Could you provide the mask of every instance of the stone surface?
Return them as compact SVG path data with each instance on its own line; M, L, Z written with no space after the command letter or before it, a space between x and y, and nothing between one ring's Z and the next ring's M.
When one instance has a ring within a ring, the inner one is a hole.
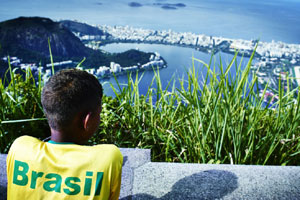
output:
M300 199L300 167L262 166L240 165L217 165L195 164L167 163L150 162L150 150L134 149L120 148L124 158L122 174L122 183L120 195L120 200L134 200L138 199L149 200L153 200L182 199L180 200L191 199L197 200L204 199L252 199ZM6 166L5 168L6 155L0 154L0 199L6 199Z
M122 177L121 184L120 199L127 200L125 199L131 199L129 198L132 194L132 189L133 184L134 170L138 167L148 162L150 162L150 150L148 149L142 149L124 148L120 148L121 152L123 156L123 160Z
M147 163L134 171L134 182L132 199L220 199L300 199L300 167L263 166L235 165L217 165L195 164L165 163Z
M6 156L8 155L4 154L0 154L0 199L6 199L6 188L7 184L6 169Z

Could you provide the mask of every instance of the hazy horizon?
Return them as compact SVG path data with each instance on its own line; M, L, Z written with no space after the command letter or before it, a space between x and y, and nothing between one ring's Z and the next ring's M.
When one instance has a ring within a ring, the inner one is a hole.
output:
M296 43L300 44L300 2L293 0L282 0L272 1L268 0L263 2L257 0L251 1L227 0L226 2L218 0L205 0L200 2L195 0L178 1L170 0L138 0L134 1L116 0L112 2L108 0L73 0L69 1L63 0L58 1L54 0L48 0L42 1L34 0L28 1L14 0L8 1L0 0L0 21L16 18L20 16L34 16L47 17L57 21L58 20L68 19L82 21L91 24L123 25L159 30L166 30L171 29L178 32L192 32L198 34L202 34L225 37L235 39L260 39L263 41L282 41L288 43ZM182 4L178 6L175 4Z

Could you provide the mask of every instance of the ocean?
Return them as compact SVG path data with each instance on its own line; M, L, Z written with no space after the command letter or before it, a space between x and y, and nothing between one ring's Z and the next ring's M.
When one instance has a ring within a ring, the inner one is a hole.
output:
M20 16L41 16L48 17L55 20L66 19L73 19L86 22L92 24L125 25L144 28L160 30L166 30L170 29L180 32L188 32L239 39L259 39L263 41L281 41L289 43L300 43L300 0L246 0L242 1L238 0L188 0L182 1L168 0L84 0L16 0L0 0L0 21L14 18ZM180 7L172 6L176 9L163 9L163 5L173 5L181 2L186 7ZM134 1L141 7L133 7L128 4Z
M32 0L28 1L24 0L0 0L0 21L2 21L22 16L37 16L48 17L54 20L71 19L93 24L120 25L124 26L126 25L148 29L161 30L171 30L179 32L189 32L235 39L259 39L266 42L277 41L300 44L300 1L296 0L246 0L242 1L238 0L187 0L183 1L169 0L135 0L131 1L125 0L50 0ZM103 47L104 50L112 52L124 51L134 47L144 51L156 51L162 55L168 63L168 67L161 70L161 77L165 86L172 77L180 77L185 76L187 70L192 64L192 56L207 62L211 59L209 54L202 53L189 48L162 45L140 44L111 44ZM142 94L146 91L153 76L153 72L147 70L144 74L140 89ZM102 80L105 85L105 93L109 95L113 95L111 91L106 83L110 82L114 83L113 79ZM222 60L230 60L232 55L221 53ZM118 80L122 83L126 84L126 76L118 76Z

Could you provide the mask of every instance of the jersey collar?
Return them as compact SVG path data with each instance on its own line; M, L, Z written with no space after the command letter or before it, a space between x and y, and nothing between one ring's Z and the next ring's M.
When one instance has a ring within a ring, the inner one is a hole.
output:
M68 142L57 142L50 140L49 139L48 143L55 144L74 144L76 143Z

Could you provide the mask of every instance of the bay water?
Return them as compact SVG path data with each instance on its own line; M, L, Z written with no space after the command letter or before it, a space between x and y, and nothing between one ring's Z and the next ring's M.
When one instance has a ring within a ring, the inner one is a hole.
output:
M62 0L32 0L28 1L24 0L0 0L0 21L2 21L22 16L35 16L48 17L54 20L70 19L93 24L119 25L123 26L128 25L137 28L141 28L157 30L171 30L179 32L189 32L211 36L219 36L234 39L247 39L245 40L257 39L268 42L272 40L300 44L300 0L246 0L242 1L238 0L187 0L183 1L171 0ZM191 66L193 56L206 62L208 62L212 55L199 52L191 48L176 47L167 45L135 44L110 44L103 47L104 50L111 52L118 52L137 48L143 51L151 52L156 51L161 54L168 64L168 67L160 71L162 81L165 86L173 76L176 78L184 76L186 72ZM153 72L147 70L143 76L140 87L142 94L146 91L153 77ZM115 83L112 79L101 80L105 85L105 93L112 96L112 92L108 88L106 82ZM127 79L127 75L122 75L117 77L120 82L126 84ZM232 55L221 53L222 60L229 61ZM197 62L195 68L203 70Z

